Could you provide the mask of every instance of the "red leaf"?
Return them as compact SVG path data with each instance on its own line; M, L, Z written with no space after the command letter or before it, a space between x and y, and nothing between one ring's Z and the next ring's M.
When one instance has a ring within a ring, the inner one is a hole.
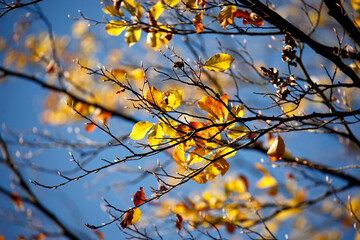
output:
M127 211L129 212L126 212L123 219L120 224L123 229L124 229L130 225L132 225L131 222L132 224L133 213L135 212L131 211Z
M140 187L140 191L137 191L134 196L133 203L134 201L135 206L137 206L145 202L145 196L143 191L143 187Z
M183 225L183 217L181 215L177 214L176 215L176 219L175 224L177 229L178 228L180 230L182 229Z
M247 18L251 15L250 14L247 10L242 10L238 9L234 14L234 17L241 18Z

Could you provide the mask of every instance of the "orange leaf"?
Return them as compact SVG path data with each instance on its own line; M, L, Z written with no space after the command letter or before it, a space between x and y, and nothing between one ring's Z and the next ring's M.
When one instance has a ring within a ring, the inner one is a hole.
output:
M254 26L260 27L263 23L263 19L254 13L251 13L249 17L243 19L243 23L244 25L251 24L256 25Z
M182 229L183 223L183 218L180 214L176 214L176 219L175 224L177 229L178 228L180 230Z
M234 17L241 18L247 18L251 15L250 14L247 10L239 10L239 9L234 13Z
M203 30L203 22L202 24L203 16L203 12L200 12L197 14L196 15L192 21L193 25L195 26L196 30L197 33L201 33Z
M34 238L37 240L42 240L46 239L46 235L43 233L41 233Z
M145 202L145 195L143 191L143 187L140 187L140 191L137 191L134 196L133 203L134 201L135 206L137 206Z
M227 94L224 94L221 98L222 102L218 101L211 97L207 96L203 97L202 99L198 101L198 107L204 111L208 112L213 117L221 122L223 122L226 118L228 114L228 110L226 106L228 105L228 98L229 98Z
M19 194L15 192L13 192L12 194L11 192L10 199L13 203L15 205L15 209L18 211L20 211L24 210L24 208L22 200Z
M85 126L85 131L89 133L94 131L96 126L92 123L86 123Z
M222 158L218 160L213 163L214 167L219 171L222 176L225 175L229 168L229 165L225 158Z

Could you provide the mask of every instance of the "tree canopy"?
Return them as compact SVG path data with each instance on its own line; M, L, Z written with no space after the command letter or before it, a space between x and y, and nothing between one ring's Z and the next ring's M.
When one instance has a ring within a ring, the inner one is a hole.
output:
M5 29L0 36L0 81L2 117L0 171L3 176L0 186L0 239L175 239L360 239L360 52L360 0L295 0L291 1L265 0L152 0L148 1L132 0L80 1L80 10L74 13L70 1L66 7L69 15L51 22L50 2L41 0L15 1L1 0L0 5L0 27ZM71 28L62 33L56 26L65 19L71 22ZM27 129L21 129L27 121L34 126ZM22 117L12 120L10 112Z

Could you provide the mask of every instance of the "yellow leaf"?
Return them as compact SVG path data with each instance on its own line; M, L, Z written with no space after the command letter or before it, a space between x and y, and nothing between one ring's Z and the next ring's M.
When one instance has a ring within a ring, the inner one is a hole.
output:
M278 135L272 144L267 152L267 154L272 162L273 162L279 159L284 155L285 151L285 144L282 138Z
M147 101L148 101L153 104L153 106L159 110L164 111L170 111L175 109L179 106L181 105L182 99L182 91L180 90L169 90L162 93L155 88L155 87L151 86L149 90L147 91L146 96Z
M154 4L150 10L150 13L153 19L157 20L160 15L163 11L164 9L163 5L162 0L158 1L155 5Z
M186 6L187 7L193 9L197 9L198 7L198 0L184 0L183 2Z
M206 175L208 180L211 181L219 174L223 175L227 172L229 168L229 164L227 162L224 158L220 158L222 159L219 159L214 162L205 169L204 172ZM204 165L208 163L210 161L205 161Z
M111 20L105 27L105 29L109 35L117 36L120 35L123 30L125 30L126 26L127 25L123 22L121 21L117 21Z
M247 135L248 131L245 127L241 126L237 126L230 128L227 134L227 136L234 140L237 139L237 140L241 140Z
M141 34L141 28L139 27L135 27L129 26L131 27L128 27L125 33L125 40L128 46L130 47L136 43L138 41L139 41Z
M176 90L170 90L166 91L162 94L163 96L164 109L162 110L169 111L173 110L175 109L181 105L182 101L182 90L174 89Z
M175 147L173 151L172 156L175 162L179 167L183 168L187 168L186 159L184 155L185 153L184 151L176 147Z
M228 104L228 96L229 95L225 94L221 97L222 102L214 99L208 96L203 97L203 98L198 101L198 107L204 111L208 112L211 115L216 119L222 123L227 116L228 114L227 106Z
M141 218L141 213L140 209L136 208L131 210L130 210L126 212L123 219L120 224L123 229L129 226L130 225L134 225L138 220L139 222L140 216Z
M164 4L169 5L167 6L173 7L182 0L163 0Z
M211 150L204 148L195 147L189 154L187 159L188 165L189 165L203 161L205 156L209 154L211 151Z
M226 7L225 5L219 13L217 18L221 27L225 29L227 26L233 23L234 15L234 14L236 11L236 6L232 5L227 5Z
M203 32L203 22L202 24L203 18L203 13L202 11L197 14L196 15L192 21L192 22L196 29L196 32L199 33Z
M229 168L229 165L225 158L219 158L221 159L217 160L213 163L215 168L219 171L222 176L225 175Z
M146 133L152 128L153 124L149 122L145 121L143 121L135 124L129 137L134 140L139 140L145 137Z
M224 184L224 189L227 195L228 195L232 192L236 192L240 194L247 192L247 188L246 184L241 178L237 178L229 181L225 183Z
M277 185L277 181L272 177L264 167L262 167L260 163L256 163L258 164L255 164L255 168L262 172L264 176L256 183L256 187L261 189L273 187Z
M225 158L230 158L234 156L238 152L233 150L236 150L230 147L221 147L220 149L219 147L213 155L213 159L214 158L221 156L221 157L227 159Z
M162 128L160 124L157 124L152 128L148 134L147 138L148 142L152 149L156 149L162 141L163 139L164 133Z
M122 17L123 15L123 13L121 9L119 9L117 10L113 5L109 5L111 6L108 6L102 9L103 12L111 16L113 16Z
M350 0L350 3L354 10L359 11L360 9L360 0Z
M244 106L242 105L238 105L233 107L232 106L231 113L233 114L229 114L227 120L228 122L234 120L234 119L233 115L238 118L242 118L244 113Z
M155 51L159 48L160 34L157 32L149 32L147 35L147 44L151 46Z
M125 0L121 2L121 6L122 8L127 10L130 14L131 15L137 17L139 19L140 19L143 13L143 9L141 5L136 3L132 0Z
M196 182L197 183L201 184L205 184L207 182L207 178L205 173L203 172L201 172L196 175L192 177L192 180Z
M218 72L221 72L227 70L231 65L234 60L230 55L222 53L219 53L214 55L205 62L203 66L206 70Z

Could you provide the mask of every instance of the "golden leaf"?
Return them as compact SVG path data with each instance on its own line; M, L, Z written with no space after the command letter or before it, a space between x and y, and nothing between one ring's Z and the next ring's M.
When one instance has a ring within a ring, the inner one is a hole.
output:
M232 5L227 5L222 8L222 9L219 13L217 18L221 27L225 29L227 26L233 23L234 15L234 14L236 11L236 6Z
M267 152L267 154L272 162L273 162L279 159L284 155L285 151L285 144L282 138L278 135L277 136L275 139Z
M234 140L236 139L237 140L241 140L247 135L248 131L245 127L241 126L235 126L231 128L230 128L227 134L228 137Z
M203 22L202 24L203 18L203 13L202 11L197 14L196 15L192 21L192 22L196 29L196 32L199 33L203 32Z
M153 124L149 122L145 121L142 121L135 124L129 137L134 140L139 140L145 137L146 133L152 128Z
M203 98L198 101L198 107L204 111L208 112L211 115L220 122L223 122L226 117L227 117L228 113L227 107L228 103L228 96L229 95L225 94L221 97L222 102L214 99L208 96L203 97Z
M138 41L139 41L141 34L141 28L139 27L135 27L129 26L131 27L128 27L125 33L125 40L128 46L130 47L136 43Z
M234 60L230 55L222 53L219 53L214 55L205 62L203 66L206 70L218 72L221 72L227 70L231 65Z
M192 180L196 182L197 183L201 184L205 184L207 182L207 178L205 173L203 172L201 172L196 175L192 177Z
M153 127L153 129L152 127L148 134L147 138L148 142L152 149L155 149L159 146L163 139L164 133L162 128L160 124L158 124Z
M126 24L124 22L120 21L111 20L105 27L105 29L109 35L116 36L120 35L125 29L126 28Z

